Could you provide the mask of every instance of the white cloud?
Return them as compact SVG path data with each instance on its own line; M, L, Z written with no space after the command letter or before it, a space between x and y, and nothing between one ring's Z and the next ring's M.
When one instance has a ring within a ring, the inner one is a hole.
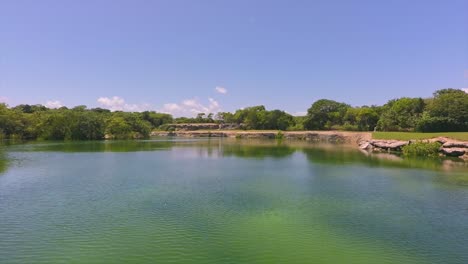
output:
M60 101L56 100L54 101L47 101L44 105L48 108L59 108L63 106L63 105Z
M303 116L307 115L307 112L305 111L298 111L300 112L296 112L291 115L295 116Z
M163 109L167 112L171 113L172 112L176 112L181 110L182 108L177 104L173 103L163 104Z
M199 98L193 98L189 99L185 99L179 103L167 103L163 105L161 109L155 111L171 114L175 116L194 116L199 113L215 113L221 111L221 107L217 101L213 98L209 98L207 103L200 102ZM155 108L148 104L130 104L126 102L123 98L116 96L111 97L101 97L97 99L97 101L101 107L108 109L112 111L130 111L135 112L148 111L155 110Z
M465 91L465 93L468 93L468 88L461 88L461 90Z
M216 89L215 90L219 93L223 94L227 94L227 92L228 92L226 88L218 86L214 88Z
M162 109L158 111L171 114L175 116L194 116L199 113L215 113L221 111L221 107L216 100L212 98L208 98L208 104L204 104L200 102L197 98L187 99L178 104L176 103L170 103L164 104Z
M145 103L141 104L130 104L126 103L124 99L120 97L116 96L112 96L114 97L101 97L97 99L97 102L103 107L108 109L112 111L121 111L140 112L150 110L152 109L151 105Z

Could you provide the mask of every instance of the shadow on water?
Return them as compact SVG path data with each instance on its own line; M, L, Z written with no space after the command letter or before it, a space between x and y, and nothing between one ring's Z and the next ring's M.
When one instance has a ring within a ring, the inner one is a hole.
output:
M296 149L289 146L281 145L262 146L240 145L224 145L222 151L223 156L232 156L244 158L252 158L261 159L269 157L274 158L284 158L289 156L296 152Z

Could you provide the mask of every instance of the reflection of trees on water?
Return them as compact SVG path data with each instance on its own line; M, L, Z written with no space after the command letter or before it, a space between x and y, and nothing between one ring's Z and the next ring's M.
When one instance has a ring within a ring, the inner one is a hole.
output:
M150 151L162 149L168 149L173 148L174 142L168 141L88 141L78 142L70 142L40 143L28 145L26 146L25 151L34 151L57 152L125 152L146 151Z
M350 149L338 147L336 148L305 148L301 151L305 154L310 162L317 163L321 163L339 165L354 163L368 163L368 157L357 151Z
M394 154L386 153L374 153L372 154L353 149L339 148L304 148L303 151L309 161L313 163L336 165L349 165L358 164L370 167L379 167L405 169L421 169L439 171L434 179L435 181L446 184L468 186L468 162L464 162L460 160L447 158L428 158L402 157ZM450 172L448 174L442 172Z
M232 157L261 159L268 158L284 158L290 156L297 151L304 153L308 160L313 163L336 165L347 165L358 164L371 167L408 168L426 169L440 171L457 171L466 173L468 169L468 162L461 162L450 159L432 158L407 158L387 153L369 153L358 150L353 147L334 145L327 145L313 144L304 142L267 140L232 140L220 139L202 140L198 139L194 140L178 139L174 140L144 140L110 141L54 142L36 142L29 144L15 144L7 147L20 151L70 152L128 152L165 150L185 148L185 152L190 151L197 157ZM446 182L468 185L468 176L461 175L460 177L444 177L439 180ZM8 165L6 153L0 149L0 172L4 172Z
M1 148L0 146L0 174L5 172L7 170L8 166L8 159L6 154Z
M310 162L340 165L347 164L362 164L373 167L384 167L407 168L414 168L436 170L450 170L455 168L464 169L462 168L468 169L468 163L459 160L444 158L427 158L403 157L395 154L387 153L369 153L350 148L344 148L338 147L336 148L304 148L303 151Z
M222 152L224 156L233 156L247 158L256 158L260 159L269 157L276 158L283 158L292 155L297 149L287 146L259 146L237 145L226 145L222 147Z

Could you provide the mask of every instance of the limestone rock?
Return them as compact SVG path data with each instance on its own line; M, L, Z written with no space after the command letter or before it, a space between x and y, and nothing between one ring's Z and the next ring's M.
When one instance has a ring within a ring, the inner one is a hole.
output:
M466 149L462 148L445 148L443 147L440 149L442 153L448 156L457 157L463 156L466 152Z
M444 148L468 148L468 142L456 141L447 141L441 146Z
M433 138L426 140L430 143L437 142L441 144L443 144L449 141L450 141L450 139L445 137L436 137L438 138Z
M359 148L365 150L371 149L372 148L372 144L371 146L370 142L366 141L361 141L363 142L359 142Z
M395 150L393 151L401 150L402 147L408 145L409 141L388 140L373 140L369 142L375 147L380 148L386 150Z

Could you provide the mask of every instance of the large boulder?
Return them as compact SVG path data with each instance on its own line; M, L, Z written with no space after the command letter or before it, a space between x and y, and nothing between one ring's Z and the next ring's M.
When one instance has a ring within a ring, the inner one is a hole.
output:
M368 150L372 149L372 144L371 146L370 142L366 141L363 141L359 142L359 148L364 150Z
M441 152L447 156L455 157L459 157L464 155L465 154L467 150L463 148L446 148L442 147L440 150Z
M468 148L468 142L458 141L447 141L441 146L444 148Z
M408 145L409 141L388 140L373 140L369 142L371 143L370 144L375 147L386 150L398 151L401 150L402 147Z

